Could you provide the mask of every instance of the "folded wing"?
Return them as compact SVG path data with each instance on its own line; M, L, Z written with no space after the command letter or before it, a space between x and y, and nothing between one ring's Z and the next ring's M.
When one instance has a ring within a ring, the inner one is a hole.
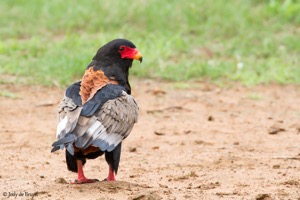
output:
M138 119L138 107L133 97L122 90L122 87L115 85L107 85L96 93L94 97L82 106L80 99L76 94L78 94L76 89L67 90L66 95L61 103L59 107L59 121L57 129L57 141L53 143L53 147L52 152L65 147L72 154L74 154L74 146L81 149L85 149L92 145L99 148L102 151L111 151L124 139L129 135L134 125Z

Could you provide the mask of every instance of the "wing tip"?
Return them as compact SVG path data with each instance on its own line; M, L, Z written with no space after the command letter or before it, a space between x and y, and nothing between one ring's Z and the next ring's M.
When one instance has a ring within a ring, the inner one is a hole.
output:
M72 145L75 140L74 135L69 134L64 137L54 142L52 145L53 149L52 147L51 152L52 153L60 149L63 149L65 145L66 147L67 145L67 148L71 149L70 145L71 147Z
M51 153L52 153L60 149L60 147L59 146L55 146L51 149Z

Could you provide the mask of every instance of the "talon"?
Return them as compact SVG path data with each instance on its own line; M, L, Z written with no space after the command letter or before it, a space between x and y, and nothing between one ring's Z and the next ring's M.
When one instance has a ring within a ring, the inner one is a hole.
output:
M107 182L116 181L116 179L112 179L106 178L101 181L103 182Z

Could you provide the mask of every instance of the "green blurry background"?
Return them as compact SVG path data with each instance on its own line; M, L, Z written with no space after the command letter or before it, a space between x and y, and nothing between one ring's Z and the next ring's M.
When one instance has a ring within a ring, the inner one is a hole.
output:
M238 81L249 85L261 83L300 83L300 0L233 0L229 1L221 0L196 0L192 1L180 0L163 1L159 0L136 0L130 1L118 0L112 1L102 0L53 0L49 1L35 0L0 0L0 75L8 74L19 77L26 83L33 84L56 85L64 86L81 77L87 65L99 47L111 40L117 38L125 38L133 41L143 54L144 60L142 64L135 62L131 74L138 77L157 78L179 81L185 81L197 79L207 79L214 82L231 81Z

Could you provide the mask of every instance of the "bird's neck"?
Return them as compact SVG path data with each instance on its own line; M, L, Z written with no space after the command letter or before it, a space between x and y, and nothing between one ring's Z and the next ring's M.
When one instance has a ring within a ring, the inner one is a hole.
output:
M131 87L129 81L129 68L130 68L132 64L132 60L126 60L122 59L122 62L116 62L112 63L100 61L93 60L88 66L87 69L93 67L94 70L96 71L100 70L104 72L105 76L110 80L115 81L117 81L119 85L123 86L127 93L130 94L131 94Z
M108 78L107 77L102 70L93 71L95 70L91 67L86 70L84 75L81 80L80 92L79 93L81 97L82 103L82 105L86 103L89 100L96 94L98 90L100 90L105 86L108 84L117 84L119 83L115 80L111 80Z

